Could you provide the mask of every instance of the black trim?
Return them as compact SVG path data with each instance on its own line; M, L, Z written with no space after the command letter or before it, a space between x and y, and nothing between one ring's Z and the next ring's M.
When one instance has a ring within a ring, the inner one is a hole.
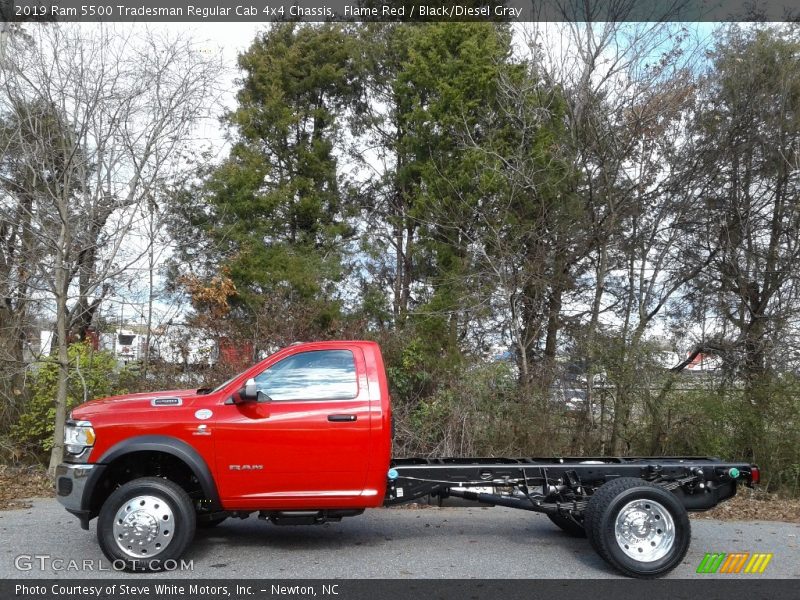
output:
M353 422L357 421L357 415L351 414L332 414L327 416L327 420L330 422Z
M96 486L102 479L108 465L100 464L93 464L93 467L84 486L83 493L80 503L81 509L80 514L74 511L70 511L81 519L81 525L84 529L88 529L88 521L98 515L91 512L91 502ZM84 513L86 516L86 525L84 528Z
M126 439L118 443L103 454L97 462L106 465L121 457L134 452L148 451L161 452L174 456L187 464L199 482L205 496L210 501L209 510L221 510L221 504L215 482L210 469L200 454L189 444L177 438L161 435L145 435ZM87 489L92 490L99 479L91 477L87 484ZM91 497L91 493L84 493L85 502Z
M79 519L82 530L88 530L91 517L89 510L76 510L67 508L67 511L75 516Z

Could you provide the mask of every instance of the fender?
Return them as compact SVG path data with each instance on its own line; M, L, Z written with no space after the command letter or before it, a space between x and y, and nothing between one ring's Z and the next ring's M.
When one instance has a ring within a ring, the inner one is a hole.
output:
M170 436L160 435L145 435L125 439L109 449L95 462L99 465L108 465L116 459L128 454L141 451L156 451L172 455L184 462L190 469L198 481L204 494L209 501L211 510L221 510L221 504L215 482L211 471L203 457L190 445L184 441ZM105 469L98 469L97 477L90 477L84 497L84 501L91 497L93 489L100 478L100 471Z

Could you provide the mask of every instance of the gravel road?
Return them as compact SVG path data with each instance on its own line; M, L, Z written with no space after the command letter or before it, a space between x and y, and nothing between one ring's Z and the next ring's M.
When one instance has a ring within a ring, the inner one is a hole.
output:
M166 574L124 575L131 578L460 578L612 578L618 576L597 556L585 539L573 539L554 527L546 517L506 508L434 508L426 509L369 509L364 515L321 526L278 527L252 517L244 521L230 519L212 531L199 531L185 559L193 560L193 569ZM111 569L96 543L94 520L88 533L54 499L34 499L32 508L0 512L0 578L108 578L121 576L113 570L75 571L68 562L92 559L94 568ZM693 520L693 542L684 563L669 575L676 578L696 578L695 570L705 552L771 552L775 554L764 575L751 577L800 578L800 525L775 522L726 522L710 520ZM48 555L44 571L39 568L40 559L25 559L36 555ZM16 565L24 566L30 561L32 569L22 572ZM63 559L63 566L49 560Z

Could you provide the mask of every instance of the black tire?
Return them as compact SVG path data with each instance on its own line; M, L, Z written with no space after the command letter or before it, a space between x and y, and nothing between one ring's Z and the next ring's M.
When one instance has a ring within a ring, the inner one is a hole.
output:
M223 522L229 517L223 516L211 519L202 519L198 518L196 522L196 529L211 529L217 526Z
M586 531L582 522L571 517L558 514L552 514L548 513L547 516L555 525L571 536L576 537L580 537L582 538L587 536Z
M691 538L691 527L686 509L674 494L652 483L635 478L618 478L605 483L590 498L584 517L584 525L591 545L606 562L625 575L638 578L653 578L666 574L680 564L687 552ZM665 533L663 537L655 537L647 543L648 538L634 538L633 546L626 545L626 539L618 543L615 528L619 517L626 506L637 501L642 510L639 514L652 515L642 526L650 535L661 536L662 530L657 524L664 523L664 532L673 531L672 544L661 541L670 535ZM645 547L650 550L649 545L662 547L663 556L654 555L652 559L636 560L626 553L644 552ZM673 526L668 527L670 518Z
M196 517L193 504L187 493L173 481L155 477L145 477L130 481L117 488L107 499L100 510L97 527L97 536L102 551L111 562L113 567L131 571L157 571L172 568L173 562L180 558L194 537L196 526ZM136 555L129 554L121 547L127 544L128 551ZM118 543L117 537L128 536ZM137 498L142 498L135 503L130 502Z

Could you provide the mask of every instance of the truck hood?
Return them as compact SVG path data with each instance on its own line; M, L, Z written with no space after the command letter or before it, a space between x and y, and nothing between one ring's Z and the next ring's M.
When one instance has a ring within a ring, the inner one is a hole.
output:
M150 408L154 399L161 398L182 398L184 406L197 396L197 389L185 389L181 390L175 390L127 394L96 399L82 404L72 410L73 419L88 419L91 415L112 410L122 410L129 411Z

